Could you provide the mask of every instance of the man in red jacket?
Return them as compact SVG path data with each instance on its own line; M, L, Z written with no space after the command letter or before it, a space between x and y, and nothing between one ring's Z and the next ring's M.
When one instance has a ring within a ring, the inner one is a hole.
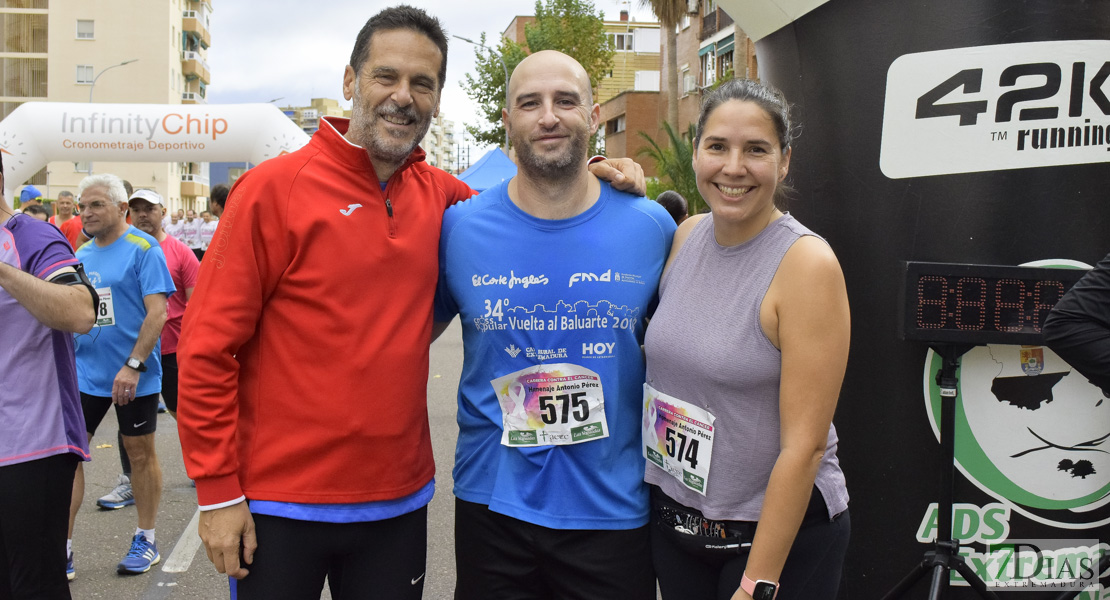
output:
M474 193L466 184L424 162L425 153L417 146L435 116L446 73L447 40L439 22L420 9L398 5L373 16L359 33L343 82L344 97L353 102L351 119L327 117L305 148L264 162L242 176L231 192L185 316L178 356L180 365L179 428L188 473L196 482L201 514L199 529L210 558L218 570L231 576L240 599L318 597L326 574L334 599L360 597L371 588L381 598L421 598L426 556L426 508L434 490L434 469L427 414L426 391L433 297L438 273L437 249L443 210ZM636 184L603 164L599 177Z

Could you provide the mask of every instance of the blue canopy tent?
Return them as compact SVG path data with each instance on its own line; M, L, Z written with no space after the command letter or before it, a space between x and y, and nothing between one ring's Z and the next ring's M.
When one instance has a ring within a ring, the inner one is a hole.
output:
M484 155L459 176L459 179L476 191L481 192L515 176L517 172L517 167L504 153L500 148L495 148Z

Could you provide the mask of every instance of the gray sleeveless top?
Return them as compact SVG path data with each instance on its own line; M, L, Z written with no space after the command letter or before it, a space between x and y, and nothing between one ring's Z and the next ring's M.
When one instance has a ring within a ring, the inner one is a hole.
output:
M656 390L705 408L716 417L714 447L705 496L689 489L650 461L646 463L645 481L658 486L670 497L687 506L701 510L707 518L719 520L758 521L770 475L780 450L779 393L781 354L764 335L759 320L760 305L786 251L800 236L815 235L787 213L746 243L732 247L721 247L714 238L711 214L695 226L660 284L660 304L650 321L645 338L648 383ZM843 475L836 456L837 438L834 426L830 426L826 448L816 476L816 485L824 497L830 518L847 509L848 496Z

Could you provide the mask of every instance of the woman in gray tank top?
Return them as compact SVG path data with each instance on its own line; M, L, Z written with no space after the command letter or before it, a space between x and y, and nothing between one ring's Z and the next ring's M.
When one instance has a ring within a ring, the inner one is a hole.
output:
M647 376L643 429L647 463L645 479L652 487L654 564L664 599L817 600L836 598L849 533L848 496L836 454L837 438L832 421L846 365L850 335L849 310L843 275L835 255L825 241L776 207L789 168L792 132L786 100L778 90L747 80L732 80L706 96L699 119L693 160L699 191L713 212L688 219L678 230L660 288L660 304L646 332Z

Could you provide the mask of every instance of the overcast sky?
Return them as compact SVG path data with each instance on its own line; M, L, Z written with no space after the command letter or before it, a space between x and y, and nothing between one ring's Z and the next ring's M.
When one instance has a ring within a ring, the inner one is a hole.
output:
M349 109L350 104L342 99L342 76L358 32L368 18L393 3L344 0L309 2L286 0L251 2L244 0L218 0L211 18L212 44L207 57L213 80L206 93L209 103L265 102L278 97L277 106L305 106L314 98L333 98ZM423 8L441 20L449 35L459 35L476 41L484 31L488 40L497 40L514 16L534 14L535 0L410 0L411 4ZM445 118L455 121L458 134L464 134L464 124L476 122L476 109L461 86L465 74L473 72L475 47L450 37L447 77L440 108ZM594 0L596 7L605 13L606 20L616 20L629 3L616 0ZM639 0L631 0L633 18L640 21L652 20L650 10L639 8Z

